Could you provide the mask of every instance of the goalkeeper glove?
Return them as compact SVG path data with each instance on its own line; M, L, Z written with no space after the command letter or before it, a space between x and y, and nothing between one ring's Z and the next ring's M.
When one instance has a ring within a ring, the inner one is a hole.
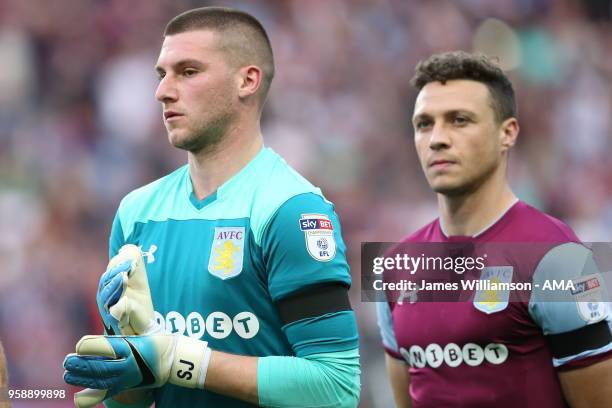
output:
M153 308L143 256L139 248L131 244L123 246L115 257L110 260L106 272L101 276L96 297L98 308L103 320L107 334L114 335L122 334L126 335L151 334L160 332L160 328L155 320Z
M75 407L80 408L91 407L123 391L130 390L156 388L168 382L182 387L203 389L211 353L206 342L183 336L167 334L156 334L144 336L85 336L77 343L76 354L69 354L64 361L64 379L68 384L93 388L75 395Z

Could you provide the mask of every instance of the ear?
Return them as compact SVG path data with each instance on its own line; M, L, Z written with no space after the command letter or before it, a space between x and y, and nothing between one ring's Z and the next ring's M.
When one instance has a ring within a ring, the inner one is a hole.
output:
M252 65L241 68L238 73L238 94L240 98L246 98L256 93L260 87L263 78L263 74L262 69L255 65Z
M500 127L500 142L503 153L509 150L515 145L519 131L519 126L518 122L516 118L509 118L502 123Z

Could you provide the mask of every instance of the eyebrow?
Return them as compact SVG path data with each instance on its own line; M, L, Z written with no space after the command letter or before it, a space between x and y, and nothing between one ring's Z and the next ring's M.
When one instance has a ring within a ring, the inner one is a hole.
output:
M198 60L194 59L184 59L176 62L171 65L171 68L178 69L176 68L181 68L187 66L192 66L201 68L205 66L206 65L202 62ZM165 69L160 66L161 65L156 64L154 67L154 70L159 73L161 72L165 72Z
M442 112L442 116L446 118L456 116L460 114L467 116L474 119L478 116L475 112L465 109L453 109L446 111ZM425 112L417 115L412 118L413 124L421 119L431 119L434 117L430 114Z
M430 114L426 113L422 113L417 115L412 118L412 123L414 124L420 120L423 119L431 119L432 117Z

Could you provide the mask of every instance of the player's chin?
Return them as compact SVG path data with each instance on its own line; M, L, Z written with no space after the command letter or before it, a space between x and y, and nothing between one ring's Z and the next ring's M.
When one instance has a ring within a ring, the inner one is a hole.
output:
M168 139L171 145L177 148L187 150L189 146L193 143L189 134L186 133L184 129L173 129L168 131Z
M431 189L437 193L442 194L448 196L455 196L462 195L467 190L467 186L459 181L448 178L437 177L432 180L430 178L429 182Z

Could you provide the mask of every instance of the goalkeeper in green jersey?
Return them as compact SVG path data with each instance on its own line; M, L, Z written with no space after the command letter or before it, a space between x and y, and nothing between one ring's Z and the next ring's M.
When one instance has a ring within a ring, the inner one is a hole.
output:
M347 299L351 281L339 221L333 206L318 189L293 170L273 150L264 147L259 118L274 74L273 54L266 32L257 20L244 12L223 8L200 8L181 14L168 22L156 68L160 81L155 95L163 106L163 119L171 145L187 152L187 164L168 175L127 195L120 203L110 234L110 266L101 278L97 298L107 336L85 336L64 362L66 383L88 388L74 396L77 407L90 407L102 401L109 407L142 407L155 403L157 407L357 407L360 391L358 341L355 316Z

